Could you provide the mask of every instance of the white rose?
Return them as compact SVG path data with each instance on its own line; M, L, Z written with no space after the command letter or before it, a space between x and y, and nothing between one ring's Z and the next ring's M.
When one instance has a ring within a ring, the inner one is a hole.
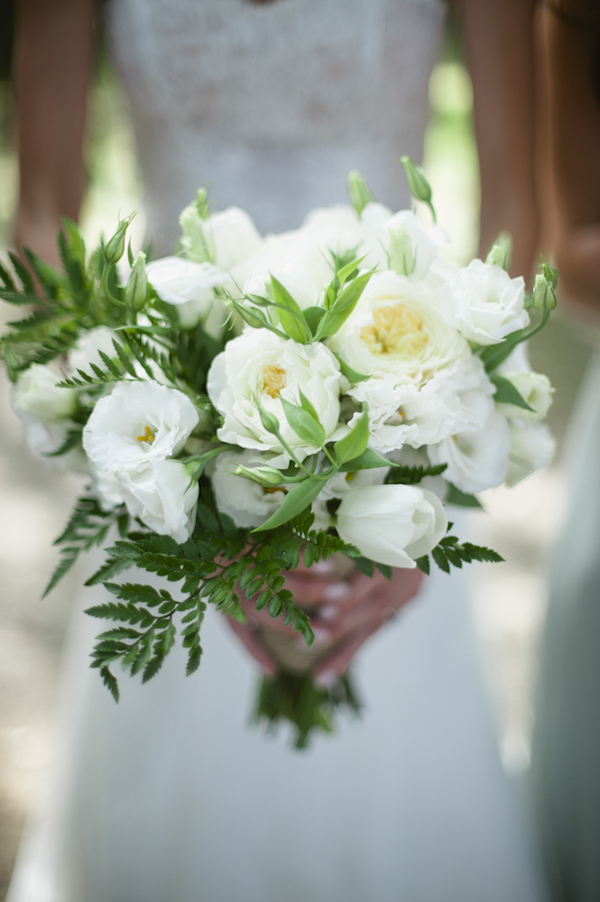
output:
M329 346L358 373L374 376L392 375L397 385L412 382L419 384L426 382L437 371L469 355L468 345L455 329L447 325L440 313L437 290L425 283L389 271L374 274L364 290L356 307L337 333L328 342Z
M181 324L185 328L193 328L201 321L206 333L215 338L220 338L229 314L224 304L215 297L213 289L218 285L233 289L233 283L227 273L210 263L198 263L177 257L167 257L152 261L146 267L148 279L161 299L167 303L177 306Z
M427 229L422 228L415 214L409 210L400 211L383 220L376 205L372 204L366 207L362 215L363 222L372 226L374 235L386 254L392 250L394 244L393 235L399 231L403 231L407 236L414 264L413 277L425 278L438 254L439 248L448 241L447 233L438 226L432 226ZM387 257L385 268L387 268Z
M333 265L324 249L308 231L298 230L267 237L258 253L243 263L242 269L249 272L242 285L245 294L253 294L272 297L271 276L275 277L287 290L301 309L318 304L333 276ZM239 280L239 275L236 271L235 276Z
M179 390L171 389L152 381L142 382L122 382L116 385L111 394L98 401L83 431L83 446L92 463L104 472L140 469L154 460L161 460L176 455L181 449L198 422L198 414L191 400Z
M138 470L120 471L117 476L122 497L131 515L138 518L157 534L170 536L180 544L186 541L191 535L194 529L199 487L197 480L192 478L189 470L183 463L173 460L154 460Z
M447 438L438 444L429 446L428 453L433 464L448 464L443 477L462 491L471 494L500 485L507 475L510 439L508 425L505 419L494 409L482 429L461 432Z
M274 466L286 466L290 459L279 440L263 427L257 403L277 418L282 436L300 459L317 452L318 448L303 441L289 425L283 411L280 397L299 405L299 389L309 399L316 411L327 438L331 437L338 425L340 407L339 402L340 371L338 362L328 349L320 343L305 345L282 339L267 330L251 329L227 343L225 350L214 359L207 376L207 392L213 404L224 417L224 422L216 434L223 442L247 448L274 452L278 456L271 461Z
M338 205L326 208L317 208L308 214L302 226L302 231L310 234L316 242L336 254L343 254L356 249L364 241L364 228L354 208L348 205Z
M375 561L396 567L414 568L416 559L429 552L436 546L447 530L447 517L443 506L437 495L414 486L400 485L383 485L358 488L344 496L337 513L337 530L343 540L356 546L364 556Z
M76 390L56 387L63 377L55 372L48 366L39 364L33 364L28 369L21 373L12 389L11 401L15 411L23 420L23 415L37 418L48 423L55 422L70 417L75 411L77 404L77 395Z
M554 390L546 375L530 371L508 372L503 370L502 375L511 382L532 410L528 410L514 405L503 403L496 405L499 412L509 418L517 418L531 422L544 419L547 415L552 403Z
M454 326L470 341L480 345L490 345L498 343L511 333L528 325L529 317L524 307L524 281L522 277L512 279L501 267L484 263L474 259L467 267L460 268L448 281L442 293L441 306L447 321Z
M119 342L118 334L106 327L101 326L88 331L82 332L76 342L67 354L67 370L70 375L76 376L78 369L92 376L94 375L91 369L92 364L104 371L106 367L100 356L100 351L113 360L117 355L114 347L113 340Z
M555 455L556 443L550 431L546 425L537 423L528 423L522 420L510 422L510 445L508 474L506 480L507 484L511 486L516 484L536 470L549 464Z
M471 355L435 372L425 384L410 383L397 385L395 377L390 374L358 383L350 392L355 401L367 403L369 412L370 446L383 455L408 444L415 448L441 441L454 433L481 428L492 411L494 389L479 358ZM351 426L360 414L355 414Z
M203 219L199 214L194 203L184 209L180 216L180 223L183 232L182 247L188 258L201 263L210 262L222 269L229 270L257 251L262 243L262 239L249 215L241 208L231 207Z
M264 464L265 460L255 453L247 451L238 453L222 453L208 470L212 484L218 509L232 518L237 527L244 528L258 526L267 520L281 504L285 495L284 489L267 489L250 479L235 474L238 466L252 467Z

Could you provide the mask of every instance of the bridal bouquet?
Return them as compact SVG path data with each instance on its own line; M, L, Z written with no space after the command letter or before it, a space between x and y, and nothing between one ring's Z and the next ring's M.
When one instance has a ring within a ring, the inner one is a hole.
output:
M13 387L13 403L33 453L87 475L89 487L59 539L63 555L46 591L52 589L81 553L108 540L105 561L87 584L103 583L113 598L87 612L113 624L98 636L92 663L117 699L116 663L146 681L157 673L179 634L188 654L188 674L201 663L201 625L208 603L241 622L246 616L240 595L299 631L309 647L313 638L309 615L285 587L285 572L335 555L371 575L375 566L390 578L394 567L430 569L431 560L445 571L474 560L499 561L499 555L451 535L446 504L477 505L476 493L504 482L513 483L550 459L553 441L543 423L553 392L546 377L531 371L521 344L544 325L555 302L556 272L544 262L530 297L522 279L507 275L507 242L494 246L488 257L458 268L439 255L447 235L435 224L424 228L413 211L393 212L375 201L356 172L349 180L352 205L313 210L299 230L261 238L248 215L237 207L211 214L204 190L182 213L179 255L151 261L125 250L129 218L89 256L77 227L67 220L58 239L64 270L60 273L27 251L28 267L13 255L14 274L3 269L0 296L10 303L35 307L2 338L1 351ZM314 686L308 673L291 673L283 658L280 675L265 681L257 715L294 721L302 745L313 725L329 726L333 707L356 702L346 678L327 688ZM419 168L402 159L412 194L433 210L429 186ZM137 582L118 579L135 566Z

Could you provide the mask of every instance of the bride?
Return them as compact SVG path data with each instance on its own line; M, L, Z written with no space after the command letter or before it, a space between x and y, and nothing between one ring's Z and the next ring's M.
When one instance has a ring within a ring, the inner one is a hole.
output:
M97 624L76 612L65 665L63 741L51 802L24 841L9 895L10 902L197 902L262 902L319 900L440 902L538 902L544 898L532 844L513 789L501 769L467 604L468 586L463 573L433 575L399 620L377 631L356 658L356 672L367 707L360 722L343 723L333 737L318 738L306 754L290 752L284 737L267 737L246 727L257 665L219 615L207 622L201 672L186 680L182 658L173 653L160 676L145 686L126 680L118 707L86 664ZM105 8L110 50L127 95L143 180L150 239L156 254L172 252L177 236L177 216L200 183L209 184L215 206L244 206L263 232L297 226L310 208L344 201L346 172L361 169L376 196L397 209L409 204L398 159L402 152L420 160L427 115L427 83L441 41L445 11L439 0L113 0ZM51 259L59 214L78 215L85 99L92 55L92 0L21 1L17 77L22 185L16 240ZM530 126L532 110L530 58L531 3L525 0L466 1L465 28L473 68L484 208L483 243L505 227L516 236L516 269L527 270L534 242ZM328 607L343 621L345 601L337 586L329 587ZM374 626L347 634L350 652ZM95 604L95 589L84 593L82 608Z

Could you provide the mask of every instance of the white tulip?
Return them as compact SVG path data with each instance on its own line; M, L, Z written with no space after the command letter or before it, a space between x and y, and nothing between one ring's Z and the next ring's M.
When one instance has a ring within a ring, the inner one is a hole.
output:
M168 388L153 381L118 383L111 393L97 402L83 431L83 446L92 463L104 472L114 472L118 470L139 470L151 462L174 456L180 451L199 420L197 411L190 399L180 391Z
M441 308L449 324L455 326L467 340L480 345L490 345L498 343L511 333L528 325L529 317L524 307L524 294L525 284L522 277L512 279L501 267L485 263L480 260L474 260L466 267L462 267L448 281L442 293Z
M120 492L130 514L136 517L157 534L170 536L180 544L186 541L193 533L199 490L198 480L192 478L188 467L179 461L171 460L154 460L138 470L122 471L117 474Z
M345 495L337 512L337 530L343 540L356 546L364 556L377 562L403 568L414 568L416 559L428 553L436 546L447 530L447 517L443 506L437 495L416 486L398 485L364 486Z

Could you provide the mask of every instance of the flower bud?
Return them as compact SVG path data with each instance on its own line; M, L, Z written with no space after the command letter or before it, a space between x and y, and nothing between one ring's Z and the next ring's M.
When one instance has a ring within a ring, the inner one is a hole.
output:
M246 467L240 464L235 471L235 475L242 476L251 480L267 488L272 488L281 487L282 483L282 476L281 471L275 468L266 466L256 467Z
M408 276L412 274L415 268L415 257L410 237L404 224L389 230L389 246L388 250L389 268L399 274Z
M210 212L208 204L208 193L206 188L200 188L197 192L194 204L198 214L202 220L206 220L210 217Z
M547 313L554 309L557 305L557 301L553 286L544 275L537 275L535 279L532 300L532 304L535 309Z
M276 416L267 411L261 406L259 405L258 409L263 427L270 433L276 435L280 432L279 422Z
M401 157L400 161L403 167L408 186L411 193L415 198L431 206L432 192L431 187L422 170L414 163L410 157L405 155Z
M352 170L348 177L348 190L350 201L359 217L363 210L368 204L373 202L374 198L366 182L362 176L357 170Z
M112 265L116 264L122 258L125 248L125 238L127 229L133 217L132 215L126 219L120 221L116 231L105 247L104 252L104 257L107 264Z
M490 249L485 262L490 265L498 266L507 271L509 270L512 257L513 244L511 235L507 232L501 232Z
M133 310L138 311L142 310L145 306L148 294L148 282L145 267L146 256L143 252L139 252L136 258L127 284L125 290L125 298L128 304Z

